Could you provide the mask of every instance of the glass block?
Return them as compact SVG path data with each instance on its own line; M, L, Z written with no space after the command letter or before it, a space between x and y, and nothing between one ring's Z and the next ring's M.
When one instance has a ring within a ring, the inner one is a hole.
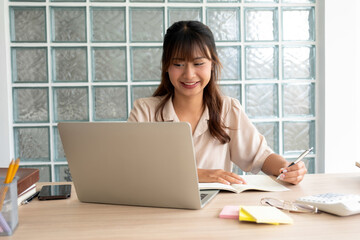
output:
M160 81L161 73L161 66L162 48L158 47L147 47L149 48L141 47L131 47L131 65L132 81Z
M170 26L174 23L180 21L194 20L195 21L202 21L202 8L197 8L193 7L195 8L168 8L168 25Z
M51 174L51 169L50 165L23 165L25 166L21 166L21 168L34 168L39 169L39 173L40 177L39 182L50 182L52 181Z
M278 117L278 84L250 84L245 86L245 110L249 117L252 118L275 117Z
M47 0L9 0L9 2L44 2Z
M221 2L228 3L241 2L241 0L207 0L207 2L212 3L220 3Z
M307 173L310 174L314 174L315 172L315 158L304 158L302 161L304 162L307 169ZM294 162L297 159L293 159Z
M237 165L233 164L233 167L232 172L239 175L243 175L244 173Z
M277 25L278 27L277 18L277 8L245 8L245 41L278 41L278 36Z
M152 85L154 86L134 86L131 88L132 94L132 107L134 102L134 101L140 98L142 98L151 97L157 88L158 86Z
M130 0L130 2L164 2L164 0Z
M241 79L241 48L236 46L234 47L219 47L217 48L218 56L223 67L221 74L221 80L237 80Z
M292 122L288 121L283 123L283 144L284 154L301 154L305 150L315 146L315 121L304 121Z
M112 87L94 87L93 92L94 90L94 116L95 120L127 120L127 111L128 113L127 106L127 87Z
M49 107L48 88L13 88L13 102L14 108L13 112L14 116L14 123L35 122L49 122Z
M52 2L86 2L86 0L49 0Z
M285 41L315 41L315 11L313 7L309 8L282 8L282 31L283 37L281 38Z
M54 92L54 117L56 122L65 121L89 121L88 106L89 106L88 101L88 87L57 87L53 88Z
M126 0L90 0L90 2L126 2Z
M11 48L12 56L12 81L15 83L40 83L48 81L47 54L47 48L27 48L15 47Z
M202 0L168 0L168 2L174 2L189 3L201 3L204 1Z
M282 0L283 3L314 3L317 1L313 0Z
M67 161L66 158L62 143L59 132L57 127L54 127L53 130L54 135L53 133L54 141L53 139L54 147L54 152L55 156L54 157L54 161Z
M212 31L215 39L215 41L236 41L240 40L240 17L239 8L207 8L206 13L207 11L207 24Z
M269 147L274 151L274 152L279 154L279 123L277 122L258 122L253 124L255 125L255 126L258 130L265 138Z
M46 42L46 7L10 7L10 30L11 34L10 38L12 42Z
M49 127L14 127L14 134L15 154L15 158L21 158L22 162L32 161L39 162L50 161Z
M277 45L272 47L246 47L245 52L245 66L246 64L245 75L247 80L258 79L278 79L278 49Z
M131 42L162 42L164 34L164 8L136 8L132 7L134 8L130 8L130 38Z
M86 7L51 7L52 13L52 41L57 42L86 42Z
M220 85L220 89L223 94L223 95L231 97L237 99L241 102L242 95L241 92L241 85L237 85L231 84L233 85Z
M91 17L92 23L91 21L92 31L92 42L126 42L125 19L125 7L108 7L104 8L96 7L91 7Z
M283 79L315 79L315 63L316 59L315 54L315 46L300 46L296 47L283 47Z
M72 179L68 165L56 165L54 166L55 178L55 182L71 182L72 180Z
M245 3L277 3L280 1L276 0L245 0Z
M300 116L315 116L315 85L312 83L308 84L283 84L283 117Z
M127 77L126 62L126 47L112 47L106 48L100 47L98 48L92 48L92 66L93 74L92 72L94 82L113 81L126 81Z
M54 47L52 49L53 71L53 82L87 82L87 51L86 47L68 47L70 48L62 47Z

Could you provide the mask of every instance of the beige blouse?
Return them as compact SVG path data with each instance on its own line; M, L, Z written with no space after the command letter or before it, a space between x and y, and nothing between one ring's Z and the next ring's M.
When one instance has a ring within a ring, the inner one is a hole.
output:
M260 134L244 112L238 100L228 97L223 97L223 105L221 117L228 128L225 129L231 138L230 143L222 144L216 139L211 136L208 127L209 112L207 106L205 109L194 132L193 137L194 146L196 154L197 167L203 169L222 169L226 171L232 171L232 164L234 163L246 172L259 173L266 158L273 152L268 145L264 137ZM134 107L131 112L128 121L133 122L155 122L160 120L155 118L155 111L157 106L163 97L151 97L139 99L134 102ZM164 121L175 122L179 122L172 103L172 98L165 104L163 115Z

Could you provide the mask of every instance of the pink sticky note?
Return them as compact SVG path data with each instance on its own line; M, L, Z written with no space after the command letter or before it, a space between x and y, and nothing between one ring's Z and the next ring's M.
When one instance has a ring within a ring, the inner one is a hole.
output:
M220 218L231 219L239 219L239 212L240 206L233 206L227 205L229 206L224 206L224 207L219 215Z

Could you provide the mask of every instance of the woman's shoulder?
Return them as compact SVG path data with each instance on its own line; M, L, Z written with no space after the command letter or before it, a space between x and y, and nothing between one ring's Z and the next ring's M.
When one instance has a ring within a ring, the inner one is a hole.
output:
M155 113L156 109L162 98L163 97L148 97L146 98L140 98L134 101L133 108L130 113L128 120L128 121L133 122L149 122L154 121L155 117Z
M223 120L226 126L236 129L238 128L237 124L239 123L240 119L242 119L245 114L241 105L238 99L226 96L223 97L222 117Z
M238 99L232 97L226 96L222 96L222 101L223 111L228 112L231 110L241 110L242 108L240 103Z

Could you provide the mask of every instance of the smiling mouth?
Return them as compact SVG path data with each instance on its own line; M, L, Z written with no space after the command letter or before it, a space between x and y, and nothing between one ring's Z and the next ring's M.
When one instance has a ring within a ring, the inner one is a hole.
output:
M197 87L198 85L199 87L200 81L196 81L198 82L181 82L182 86L186 89L192 89Z
M183 82L181 83L187 86L192 86L200 82Z

